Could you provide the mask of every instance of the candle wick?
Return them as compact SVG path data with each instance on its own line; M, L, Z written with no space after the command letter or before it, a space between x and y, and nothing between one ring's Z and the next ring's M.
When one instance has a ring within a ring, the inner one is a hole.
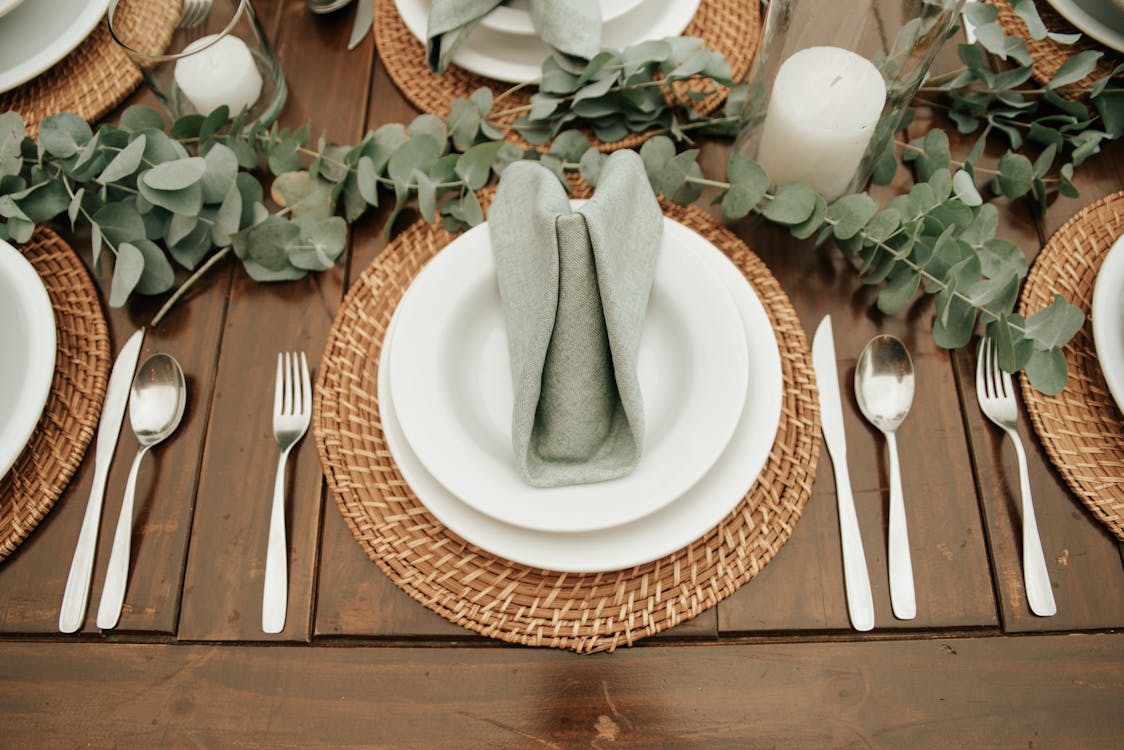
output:
M837 74L834 79L833 79L829 85L829 87L832 87L842 80L843 77L842 74Z

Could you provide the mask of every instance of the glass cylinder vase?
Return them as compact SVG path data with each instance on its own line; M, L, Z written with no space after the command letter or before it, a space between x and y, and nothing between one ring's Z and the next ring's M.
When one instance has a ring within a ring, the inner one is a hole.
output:
M249 0L112 0L107 16L110 35L139 68L146 83L173 118L196 113L206 115L223 105L228 106L231 116L243 114L247 123L257 120L268 123L278 117L286 98L287 86L277 58Z
M919 87L964 0L771 0L734 151L759 163L775 185L804 181L830 201L866 186L876 160L898 128L907 105Z

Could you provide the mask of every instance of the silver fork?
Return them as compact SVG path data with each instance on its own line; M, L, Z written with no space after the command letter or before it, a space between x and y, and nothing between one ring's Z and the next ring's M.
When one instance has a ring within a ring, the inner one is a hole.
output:
M297 352L278 354L273 420L274 433L281 449L275 482L264 580L262 614L262 628L265 633L280 633L284 628L287 606L287 554L284 500L286 462L291 449L304 435L310 423L312 406L309 372L304 352L299 353L299 371Z
M1022 505L1022 547L1025 589L1031 611L1038 616L1053 616L1057 611L1033 508L1026 454L1017 430L1018 411L1011 376L999 367L994 345L988 338L981 341L978 355L976 379L977 398L982 412L1008 435L1014 444L1019 464Z

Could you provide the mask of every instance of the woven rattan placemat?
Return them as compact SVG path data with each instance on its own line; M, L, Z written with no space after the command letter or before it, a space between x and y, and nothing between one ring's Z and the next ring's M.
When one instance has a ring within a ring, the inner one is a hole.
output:
M36 269L46 288L54 311L57 336L57 351L54 376L44 411L29 442L9 471L0 481L0 560L10 555L39 523L56 501L80 463L92 438L100 415L110 364L110 347L107 326L100 307L97 291L84 266L68 245L49 229L39 228L21 251Z
M734 235L696 207L668 209L668 214L714 243L741 268L763 302L775 330L782 361L784 395L778 436L763 471L742 502L714 529L690 545L662 559L632 569L594 574L561 574L513 563L466 543L436 520L416 498L396 467L381 430L377 392L377 364L386 328L402 295L416 274L454 235L420 221L406 230L379 255L349 291L331 330L318 373L313 426L326 477L341 512L363 550L394 583L418 601L453 622L480 633L514 643L590 652L610 650L672 627L713 606L755 576L789 538L811 491L819 450L818 407L808 343L792 305L767 267Z
M98 121L125 100L141 82L142 78L138 69L110 36L106 22L102 20L91 35L62 60L37 77L18 87L0 94L0 112L13 110L20 113L31 137L36 137L39 122L46 116L66 111L77 114L89 122ZM179 15L171 4L146 2L142 0L119 0L119 11L140 29L150 30L158 48L166 47Z
M1093 80L1110 74L1116 65L1124 60L1121 54L1101 45L1086 35L1072 45L1061 44L1050 39L1035 40L1031 39L1024 22L1016 14L1007 0L989 0L998 8L998 21L1007 34L1024 38L1033 61L1033 78L1043 85L1050 80L1065 61L1078 52L1089 50L1100 51L1104 53L1093 73L1070 87L1062 87L1061 92L1074 96L1072 89L1086 86ZM1036 2L1036 8L1048 31L1068 34L1082 33L1044 2Z
M1070 377L1064 391L1056 396L1046 396L1034 389L1023 376L1023 397L1036 431L1052 461L1073 492L1114 535L1124 542L1124 419L1112 398L1098 361L1089 317L1097 274L1111 246L1124 231L1124 192L1115 193L1087 207L1066 222L1052 237L1034 263L1021 296L1020 311L1024 315L1050 304L1058 292L1086 313L1086 322L1065 350Z
M442 116L448 113L454 98L467 97L478 88L486 85L498 96L513 85L474 74L453 65L442 75L431 74L426 64L424 46L409 30L399 15L394 0L375 0L374 34L379 56L390 76L404 96L422 111ZM755 56L760 30L759 3L755 0L701 0L698 10L682 36L702 38L709 48L722 53L730 64L734 80L745 80ZM496 112L526 105L533 91L521 89L496 102ZM650 137L651 133L630 135L609 145L590 138L602 150L634 148ZM713 112L725 98L725 91L719 91L694 106L703 113ZM498 123L508 124L517 119L519 112L495 118ZM523 142L514 133L508 139Z

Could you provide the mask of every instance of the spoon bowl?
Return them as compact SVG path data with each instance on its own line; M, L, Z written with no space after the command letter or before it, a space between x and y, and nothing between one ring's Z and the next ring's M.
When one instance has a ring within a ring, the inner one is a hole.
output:
M178 427L185 409L187 388L182 370L178 362L168 354L159 353L151 356L142 363L134 378L130 395L129 409L130 423L139 443L139 447L128 478L110 557L97 619L98 628L108 629L116 626L123 603L128 574L137 475L143 458L149 448L167 438Z
M901 341L891 335L881 335L873 338L866 346L860 356L855 371L855 387L858 404L865 418L882 432L895 432L907 416L912 404L915 386L914 367L908 351Z
M862 351L855 368L855 392L859 407L865 418L885 435L890 462L890 492L888 550L891 602L896 618L909 620L916 616L915 596L899 460L895 434L911 408L915 386L914 366L908 351L902 342L893 336L881 335L873 338Z

